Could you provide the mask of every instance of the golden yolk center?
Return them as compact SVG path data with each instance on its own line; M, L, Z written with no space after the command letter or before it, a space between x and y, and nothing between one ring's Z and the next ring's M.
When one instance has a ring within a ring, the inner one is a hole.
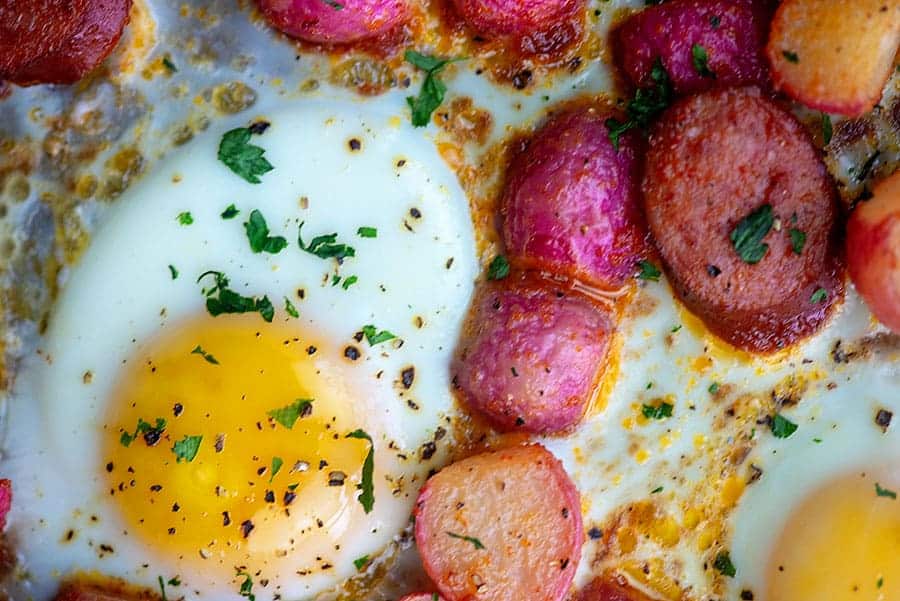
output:
M828 600L833 601L886 601L900 599L900 479L895 474L893 478L857 474L831 482L813 494L794 510L778 540L768 569L766 601Z
M302 557L328 557L358 508L357 489L369 443L345 436L365 421L354 413L354 404L338 369L329 369L327 353L308 337L250 317L227 317L196 319L153 340L126 364L107 411L102 469L111 498L123 516L128 535L138 535L149 547L169 557L187 558L233 571L233 566L288 557L302 549Z

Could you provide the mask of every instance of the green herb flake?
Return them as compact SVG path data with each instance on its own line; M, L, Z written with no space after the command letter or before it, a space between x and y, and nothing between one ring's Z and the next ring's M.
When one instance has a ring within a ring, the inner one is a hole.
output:
M218 158L233 172L248 182L254 184L261 184L260 176L274 169L274 168L264 156L265 149L249 143L252 133L251 128L236 128L225 133L218 148Z
M833 126L831 118L828 114L824 113L822 115L822 131L824 144L827 145L831 142L833 135Z
M651 494L656 494L660 493L664 490L664 486L660 486L651 491Z
M728 551L721 551L716 557L713 565L722 575L733 578L736 574L736 569L731 559Z
M890 499L895 500L897 499L897 492L881 487L879 483L876 482L875 485L876 496Z
M463 59L445 59L424 55L413 50L406 50L405 55L405 60L426 73L418 97L408 97L407 101L412 112L412 124L416 127L424 127L428 125L432 114L442 103L447 90L446 85L440 80L439 75L447 64Z
M792 422L780 414L775 414L770 423L771 430L774 436L781 439L788 438L798 429L798 425Z
M668 107L672 100L673 94L672 86L667 72L662 64L661 59L657 58L651 70L652 87L640 88L636 91L633 99L629 101L626 108L627 120L621 122L612 118L606 120L605 125L608 130L608 136L614 148L618 150L621 136L632 128L646 128L655 117Z
M716 382L713 382L708 388L708 392L713 395L717 394L720 389L720 384Z
M268 416L287 429L292 429L298 419L312 414L312 399L297 399L295 402L280 408L271 410L267 412Z
M823 443L823 439L817 437L812 439L814 443L819 444Z
M377 238L377 228L363 226L365 227L359 227L357 231L358 236L365 238Z
M167 583L168 585L172 586L177 587L181 585L181 581L179 577L175 575L175 577L169 579Z
M237 569L236 572L236 577L244 577L244 579L240 585L239 592L240 596L245 598L249 601L255 601L255 595L252 593L253 583L251 576L243 570Z
M196 458L203 438L202 435L192 436L186 435L182 440L176 441L171 449L176 456L176 462L181 463L182 461L191 462Z
M168 267L172 281L178 278L179 274L178 270L173 265L169 264Z
M365 555L358 558L353 561L353 563L357 571L363 571L369 563L370 559L369 555Z
M126 448L130 446L135 439L152 431L159 435L166 429L167 421L162 418L156 418L154 426L141 418L139 418L135 429L133 433L123 431L120 437L120 444Z
M162 58L162 64L170 73L174 73L178 72L178 69L168 54Z
M280 471L284 463L282 458L276 456L272 458L271 465L269 483L271 484L274 478Z
M707 50L702 45L694 44L691 51L692 55L693 66L695 70L700 76L705 78L716 79L716 75L709 67L709 58Z
M257 312L267 322L272 322L274 315L274 307L266 295L261 298L243 296L228 288L229 280L222 272L208 271L199 276L197 283L209 276L214 277L215 283L211 288L202 290L206 300L207 311L214 317L223 314L237 314Z
M267 223L260 211L254 209L251 213L248 221L244 223L246 234L252 251L255 253L265 252L271 254L276 254L288 246L287 240L283 236L270 237Z
M771 229L774 223L774 217L771 205L765 204L742 219L732 231L730 237L734 249L744 262L750 264L759 263L767 253L769 246L762 241Z
M237 216L240 212L234 204L230 204L219 216L224 220L228 220L232 219Z
M344 6L335 0L322 0L322 2L330 7L335 10L341 10L345 7Z
M642 407L642 413L645 418L660 420L672 417L674 405L664 402L657 406L644 404Z
M485 547L479 539L470 536L462 535L447 531L446 535L452 538L464 541L472 544L476 550L485 550Z
M191 213L186 211L179 213L176 217L176 219L181 226L187 226L193 224L194 220Z
M286 297L284 298L285 306L285 312L290 316L294 318L299 318L299 312L296 308L294 304Z
M673 326L670 331L672 333L676 333L682 329L684 325L680 324L676 324L678 325Z
M876 587L879 589L883 587L884 580L883 577L879 577L876 583Z
M796 228L790 228L789 233L792 249L795 254L801 255L807 239L806 233Z
M343 290L348 290L350 287L358 282L358 278L355 274L345 278L342 286Z
M657 282L660 279L661 273L660 269L650 262L645 260L638 261L638 266L640 270L637 276L638 279Z
M307 246L304 242L302 236L302 228L305 222L301 222L298 231L298 244L301 249L322 259L329 259L333 258L340 264L346 258L355 257L355 249L345 244L337 243L337 233L333 233L314 237Z
M720 26L721 22L721 17L717 15L712 15L709 20L711 26L713 29L717 29Z
M375 500L374 493L374 443L369 435L361 429L357 429L344 437L365 440L369 442L369 450L364 461L361 482L357 485L357 489L361 491L358 500L363 507L366 514L370 513L373 509Z
M160 574L160 576L158 576L158 581L160 589L160 594L162 601L168 601L167 598L165 588L165 583L163 578Z
M374 325L364 325L362 331L365 336L367 341L370 346L375 346L382 343L397 338L394 334L387 330L381 330L380 333Z
M207 352L198 344L191 352L191 354L197 354L201 356L209 363L215 365L219 365L219 361L211 354Z
M799 63L799 57L796 52L787 50L783 50L782 53L783 57L788 61L795 64Z
M810 302L814 304L819 304L826 301L828 297L828 292L823 288L819 288L812 294L810 298Z
M488 268L487 279L493 281L505 279L510 274L510 264L504 255L497 255L491 262Z

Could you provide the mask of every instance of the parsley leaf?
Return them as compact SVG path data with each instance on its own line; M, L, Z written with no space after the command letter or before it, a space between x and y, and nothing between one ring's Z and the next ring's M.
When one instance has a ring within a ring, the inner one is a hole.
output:
M362 571L368 564L370 559L368 554L358 558L353 561L353 563L357 571Z
M805 245L807 237L804 231L794 228L789 228L789 234L793 251L796 255L801 255Z
M252 133L251 128L236 128L225 133L218 148L218 158L233 172L248 182L254 184L261 184L260 176L274 169L274 168L263 155L265 150L249 143Z
M240 213L234 204L230 204L220 215L221 219L227 220L232 219Z
M130 446L132 442L140 436L145 436L145 441L150 446L154 446L166 428L167 423L165 419L161 418L156 418L154 426L139 417L135 430L132 434L123 431L120 437L120 444L126 448Z
M337 233L333 233L314 237L307 246L302 239L302 228L305 222L301 222L298 231L298 244L301 249L320 258L325 259L333 258L340 264L346 258L355 256L355 249L345 244L337 243Z
M274 307L266 295L261 298L243 296L228 288L229 280L223 273L215 271L209 271L202 274L198 279L198 283L204 278L211 275L216 279L213 288L203 290L206 300L206 306L209 313L214 317L223 314L239 314L253 312L258 312L265 321L272 322L274 315Z
M642 413L645 418L660 420L671 417L673 414L673 405L664 402L657 406L644 404L642 407Z
M362 331L366 338L370 346L375 346L382 343L397 338L394 334L386 330L377 331L374 325L367 325L362 327Z
M272 458L269 483L271 484L274 478L281 469L284 463L282 458L276 456Z
M185 211L178 214L176 218L180 225L186 226L194 223L192 215L189 211Z
M165 590L165 583L163 578L160 574L160 576L158 576L158 582L159 584L161 597L162 601L168 601L167 598Z
M729 237L735 250L744 262L750 264L755 264L762 260L768 250L769 246L761 241L768 234L774 223L774 218L771 205L765 204L742 219L732 231Z
M172 265L168 265L168 266L170 273L172 281L173 280L177 279L179 274L178 270Z
M438 77L439 73L449 63L465 59L445 59L424 55L413 50L407 50L404 55L407 62L426 72L426 75L419 93L418 97L408 97L407 102L412 110L412 124L416 127L424 127L428 125L432 114L442 103L447 90L446 86Z
M487 276L488 280L501 280L507 278L510 272L510 264L504 255L497 255L492 261L489 266Z
M728 551L721 551L716 557L713 565L722 575L734 578L736 574L736 569L731 559Z
M235 572L237 577L245 577L244 581L241 583L239 591L240 596L248 599L248 601L255 601L255 596L252 592L253 583L251 575L239 569Z
M673 97L672 87L668 74L658 57L651 70L651 78L654 83L652 87L638 89L635 93L634 98L628 102L626 110L628 118L624 123L610 117L605 122L609 138L614 148L618 151L620 137L630 129L647 127L652 119L669 106Z
M174 73L178 72L178 68L171 59L171 58L168 54L162 58L162 64L170 73Z
M660 278L662 272L652 263L645 260L638 261L638 266L640 269L640 273L636 276L639 279L657 282Z
M709 386L708 391L711 394L716 394L720 389L720 384L716 382L714 382Z
M176 462L180 463L183 461L192 462L198 453L203 438L202 435L194 436L186 436L182 440L176 441L171 449L176 456Z
M292 429L295 423L299 418L309 416L312 412L313 399L297 399L295 402L284 407L268 411L267 415L287 429Z
M285 310L290 316L295 318L299 318L299 312L291 301L286 297L284 298L285 304Z
M709 67L708 63L709 59L707 50L701 45L695 43L692 47L692 60L695 71L702 77L713 79L716 79L716 75Z
M343 290L347 290L358 281L358 277L356 275L352 275L344 279L342 286Z
M209 363L215 365L219 365L218 360L211 354L207 352L198 344L191 352L191 354L196 354L200 355Z
M824 144L827 145L830 143L833 136L833 126L830 115L823 113L822 116L822 129Z
M799 57L797 53L789 50L783 50L782 53L783 57L790 62L795 64L799 63Z
M358 228L357 233L360 237L367 238L377 238L377 229L373 227L368 227L364 226Z
M283 236L269 237L269 229L265 219L260 211L254 209L251 213L248 221L244 223L246 234L250 244L251 250L255 253L265 252L271 254L276 254L288 246L287 240Z
M823 288L819 288L811 295L810 301L814 304L818 304L826 301L828 297L828 292Z
M462 535L447 531L446 533L449 537L465 541L470 543L474 546L476 550L483 550L486 548L479 539L469 536Z
M780 414L775 414L770 423L770 427L773 434L776 438L789 438L798 428L797 424L792 422Z
M897 493L891 490L881 487L879 483L875 483L876 496L881 497L889 498L895 500L897 499Z
M366 440L369 442L369 450L365 459L362 472L362 481L357 485L357 489L361 491L358 500L363 507L366 514L370 513L373 509L375 500L374 493L374 483L373 479L374 471L374 443L369 435L360 428L344 436L350 438Z
M663 485L658 487L652 490L650 494L657 494L663 491L664 489Z

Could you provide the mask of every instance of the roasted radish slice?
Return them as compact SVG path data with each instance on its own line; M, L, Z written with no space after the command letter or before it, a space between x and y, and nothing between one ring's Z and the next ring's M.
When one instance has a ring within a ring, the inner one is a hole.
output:
M900 171L881 182L875 189L873 197L868 201L860 203L851 216L847 228L847 258L850 275L857 289L876 317L895 332L900 333Z
M773 79L776 86L795 99L814 109L851 116L859 116L874 107L878 102L891 71L900 40L900 4L894 0L785 0L779 8L773 21L767 51L773 70Z

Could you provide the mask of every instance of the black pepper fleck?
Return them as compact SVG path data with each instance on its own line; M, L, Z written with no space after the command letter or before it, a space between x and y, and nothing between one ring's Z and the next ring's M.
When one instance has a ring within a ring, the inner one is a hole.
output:
M885 433L890 425L892 420L893 414L892 412L884 409L880 409L877 413L875 418L875 422Z
M246 539L255 527L251 520L246 520L241 523L241 530L242 536Z
M356 347L352 346L347 346L344 351L344 356L352 361L358 360L360 356L360 351Z

